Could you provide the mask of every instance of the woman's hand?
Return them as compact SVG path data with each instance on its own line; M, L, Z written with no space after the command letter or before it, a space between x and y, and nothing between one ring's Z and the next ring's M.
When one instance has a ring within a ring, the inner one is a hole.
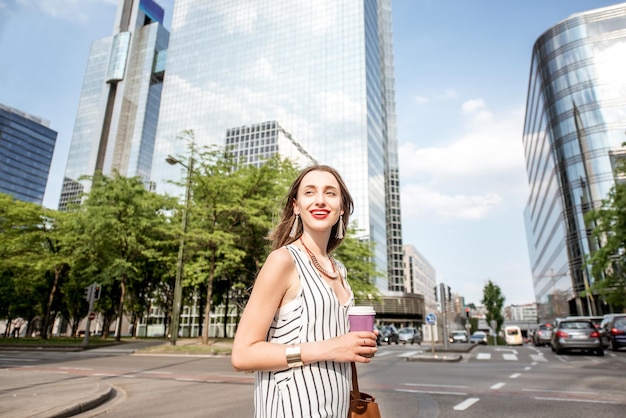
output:
M370 332L364 331L355 331L327 340L314 343L324 347L318 352L321 358L317 361L327 360L342 362L352 362L369 363L377 351L377 331Z

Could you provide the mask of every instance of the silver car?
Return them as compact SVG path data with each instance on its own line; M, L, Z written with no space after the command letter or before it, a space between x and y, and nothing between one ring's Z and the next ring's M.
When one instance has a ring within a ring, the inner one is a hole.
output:
M553 324L545 323L538 326L535 331L533 335L533 344L536 346L540 346L547 345L551 344L551 341L553 329Z
M449 337L450 342L453 343L468 343L468 335L466 331L460 330L454 330Z
M419 346L422 341L422 337L420 332L417 328L413 327L407 327L401 328L398 332L399 338L399 342L403 344L409 343L413 344L417 343Z
M590 320L576 319L564 319L557 322L552 332L551 349L559 355L567 350L577 350L592 351L599 356L604 356L604 350L602 344L601 337L599 332Z

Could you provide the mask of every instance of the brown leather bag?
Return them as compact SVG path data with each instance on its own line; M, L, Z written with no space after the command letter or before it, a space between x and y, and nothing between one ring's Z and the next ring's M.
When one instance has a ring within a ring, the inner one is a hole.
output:
M351 363L352 371L352 387L349 411L349 418L382 418L377 404L374 397L366 393L360 392L358 386L357 370L354 362Z

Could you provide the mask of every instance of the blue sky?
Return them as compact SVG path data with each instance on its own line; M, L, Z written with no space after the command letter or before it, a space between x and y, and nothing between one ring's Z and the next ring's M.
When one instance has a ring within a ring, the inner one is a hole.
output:
M521 138L532 48L537 38L550 27L575 13L619 3L614 1L588 0L523 0L505 2L492 0L393 0L395 76L404 242L415 246L437 271L437 282L444 282L470 302L480 304L483 286L490 279L502 288L507 304L521 304L534 302L523 217L528 191ZM58 136L44 205L56 209L90 44L112 33L117 0L0 0L0 103L48 120ZM157 0L168 12L174 0Z

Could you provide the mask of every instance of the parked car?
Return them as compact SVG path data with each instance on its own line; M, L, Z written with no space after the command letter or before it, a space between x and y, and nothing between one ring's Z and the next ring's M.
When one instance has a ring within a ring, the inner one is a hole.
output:
M567 317L567 319L586 319L591 320L594 325L596 329L599 329L601 323L604 318L604 316L569 316L571 317Z
M408 343L412 344L416 343L419 345L421 344L422 340L421 332L417 328L413 327L406 327L402 328L398 331L399 337L399 342L404 344Z
M449 339L451 343L466 343L469 341L467 332L463 330L455 330L450 333Z
M532 340L534 346L539 346L550 345L553 329L553 325L549 323L545 323L539 325L534 331Z
M607 314L604 318L599 327L603 348L609 348L613 351L617 351L620 348L626 346L626 314Z
M524 342L521 330L519 326L505 326L503 331L504 333L505 343L508 345L523 345Z
M469 343L487 345L488 343L488 337L486 333L482 331L475 331L470 337Z
M387 325L382 327L380 331L381 337L381 342L389 344L393 343L398 344L399 342L399 334L397 328L393 325Z
M600 334L591 321L587 319L575 319L571 318L558 321L553 330L551 342L552 351L560 354L567 350L576 350L593 351L597 356L604 356L604 351Z

